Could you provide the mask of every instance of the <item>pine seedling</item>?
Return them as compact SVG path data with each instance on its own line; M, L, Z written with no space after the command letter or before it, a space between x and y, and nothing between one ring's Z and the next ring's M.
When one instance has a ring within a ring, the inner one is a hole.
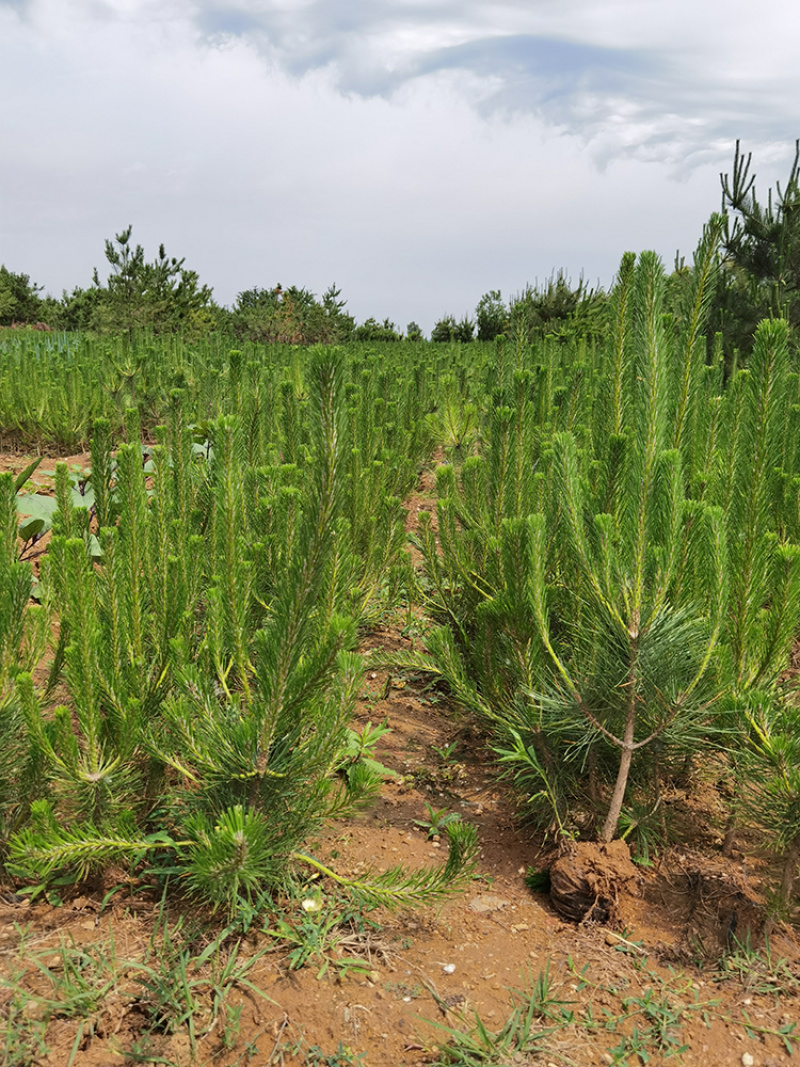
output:
M800 713L795 705L770 693L751 694L744 714L748 731L748 741L743 753L740 780L745 810L756 819L773 838L784 859L779 893L780 902L785 906L791 905L795 882L800 864Z
M787 325L781 321L763 321L758 328L750 368L739 389L734 441L734 467L731 479L732 488L725 515L731 554L731 611L729 623L735 685L738 691L774 682L784 663L798 624L798 581L797 554L792 545L781 545L776 536L773 508L775 476L773 465L787 408Z
M664 271L654 254L624 259L615 301L616 331L606 370L612 381L595 412L596 437L605 418L612 433L593 454L591 440L580 426L591 423L584 410L591 397L580 381L589 371L576 360L561 417L572 430L558 432L540 455L546 462L543 512L501 519L505 510L517 511L539 492L535 475L516 482L516 418L528 419L526 404L494 410L486 491L493 502L486 531L455 522L452 501L459 499L452 473L441 476L439 521L440 559L431 533L423 528L421 542L436 604L453 629L463 666L437 666L467 697L469 690L457 678L465 670L488 707L500 754L512 774L516 752L521 772L540 781L537 791L563 824L564 779L598 766L599 757L610 771L616 750L615 782L601 835L607 841L615 834L635 754L655 743L674 745L694 735L715 701L716 650L721 640L728 588L727 542L720 510L691 508L686 500L682 455L675 447L675 411L693 411L701 366L696 349L705 311L712 258L708 239L698 255L698 279L690 309L684 374L675 373L674 338L663 316ZM546 349L540 396L555 396L561 366L554 352ZM482 513L475 503L481 470L463 477L466 516Z

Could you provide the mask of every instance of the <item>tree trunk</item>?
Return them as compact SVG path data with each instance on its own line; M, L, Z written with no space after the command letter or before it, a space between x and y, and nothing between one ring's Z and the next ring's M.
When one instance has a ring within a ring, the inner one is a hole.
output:
M637 665L639 636L638 627L638 613L637 611L630 631L631 641L628 680L628 703L619 769L608 813L600 835L600 841L606 843L611 841L615 834L623 803L633 755L636 719L637 685Z
M600 840L606 843L611 841L615 835L626 789L633 753L632 745L624 745L622 751L618 774L608 813L600 835ZM629 732L626 727L626 737Z

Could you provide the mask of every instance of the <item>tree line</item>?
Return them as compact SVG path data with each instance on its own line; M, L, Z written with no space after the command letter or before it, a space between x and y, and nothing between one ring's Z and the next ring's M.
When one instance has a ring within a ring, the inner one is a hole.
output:
M327 344L355 341L378 342L426 339L417 322L410 322L403 332L391 320L369 317L360 325L348 311L340 290L333 284L320 297L302 286L255 287L239 292L231 308L215 303L212 291L183 260L168 256L162 243L155 258L147 261L143 247L133 243L131 225L104 243L108 274L104 281L96 268L90 285L63 292L60 300L48 295L25 274L0 266L0 326L28 325L105 334L148 330L158 334L182 331L190 337L221 330L258 343ZM768 190L765 200L757 195L751 154L744 155L737 141L732 171L721 176L723 227L718 248L720 275L706 330L709 347L720 337L727 364L750 352L757 324L765 318L785 318L794 334L800 320L800 141L786 182ZM541 285L529 285L506 301L499 290L489 290L480 299L472 315L444 314L434 325L429 340L440 343L488 341L507 335L521 345L544 335L598 337L607 327L608 293L579 281L577 286L560 270ZM678 315L690 270L678 256L668 281L667 308Z

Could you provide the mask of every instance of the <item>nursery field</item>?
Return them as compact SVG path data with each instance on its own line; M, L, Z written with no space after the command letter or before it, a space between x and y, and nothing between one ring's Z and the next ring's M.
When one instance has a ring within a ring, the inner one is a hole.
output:
M490 344L402 343L338 347L233 346L229 340L0 333L0 736L1 982L2 1063L329 1064L752 1064L788 1063L800 1037L797 875L800 862L800 720L796 692L800 619L800 363L788 325L765 319L748 354L733 357L705 333L719 235L710 227L676 287L653 254L624 257L603 327L538 336L513 331Z

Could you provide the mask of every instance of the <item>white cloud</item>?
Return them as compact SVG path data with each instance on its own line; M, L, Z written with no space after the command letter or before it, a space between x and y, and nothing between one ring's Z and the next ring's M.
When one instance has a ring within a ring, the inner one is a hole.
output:
M0 87L7 102L0 119L0 260L54 290L90 282L92 266L102 266L102 240L132 222L135 237L150 253L162 241L229 302L240 289L279 282L322 290L335 279L357 317L388 315L402 326L412 317L428 328L438 314L468 312L489 287L511 292L559 267L609 284L623 250L654 247L670 258L677 247L689 254L703 222L719 203L718 170L729 167L736 135L754 149L761 187L786 171L794 137L792 103L797 87L788 31L776 36L774 52L758 51L753 19L799 18L776 1L761 16L737 0L723 25L711 0L609 3L556 0L531 4L408 0L339 3L200 0L0 0Z

